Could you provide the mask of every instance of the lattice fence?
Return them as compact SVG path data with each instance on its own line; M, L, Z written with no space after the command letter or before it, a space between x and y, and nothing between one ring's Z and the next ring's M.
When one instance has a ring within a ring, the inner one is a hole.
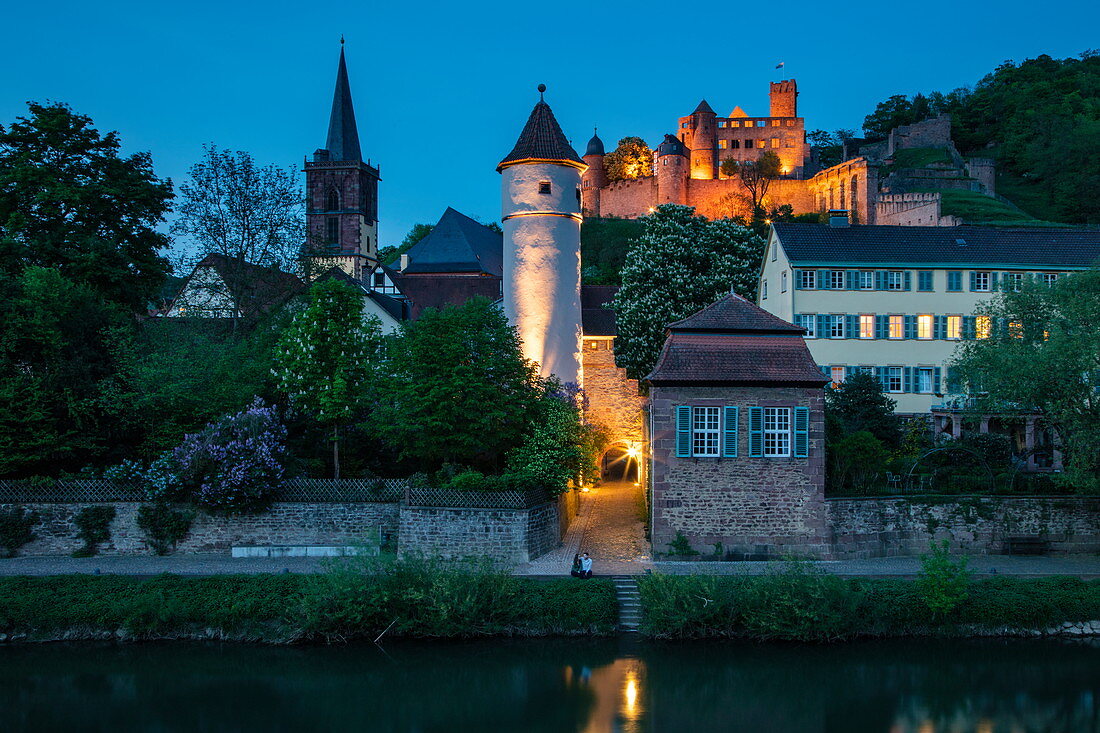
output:
M145 493L141 485L105 479L79 479L44 482L9 480L0 480L0 503L86 503L128 501L141 501L145 499Z
M550 501L550 496L544 491L463 491L435 488L410 488L403 499L408 506L470 508L501 509L526 509Z
M320 479L299 478L286 481L275 493L275 501L294 502L340 503L347 502L396 502L401 499L407 487L407 482L403 479Z

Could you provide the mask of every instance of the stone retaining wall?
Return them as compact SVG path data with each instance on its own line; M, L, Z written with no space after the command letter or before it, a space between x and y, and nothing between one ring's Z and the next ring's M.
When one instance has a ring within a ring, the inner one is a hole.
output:
M835 560L914 555L927 552L932 541L949 540L952 550L972 554L999 554L1004 552L1010 537L1038 537L1048 542L1051 553L1071 554L1100 552L1100 497L995 497L961 496L957 497L836 498L826 500L826 521Z

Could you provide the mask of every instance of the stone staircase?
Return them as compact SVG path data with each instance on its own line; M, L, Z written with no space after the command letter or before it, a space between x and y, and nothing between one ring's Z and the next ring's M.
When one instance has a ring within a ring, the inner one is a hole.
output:
M641 609L640 596L636 581L632 576L620 576L611 577L615 586L619 612L619 629L624 632L637 632L641 622Z

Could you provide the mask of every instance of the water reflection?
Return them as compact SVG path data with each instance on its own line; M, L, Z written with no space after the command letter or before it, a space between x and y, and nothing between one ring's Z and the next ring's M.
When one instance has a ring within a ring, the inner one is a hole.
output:
M1017 642L891 642L830 646L719 644L631 644L618 640L569 640L532 642L390 643L384 652L373 646L280 648L198 645L0 647L0 731L130 731L314 731L347 730L431 733L477 731L659 732L724 731L771 732L978 733L1100 732L1100 648L1091 643Z

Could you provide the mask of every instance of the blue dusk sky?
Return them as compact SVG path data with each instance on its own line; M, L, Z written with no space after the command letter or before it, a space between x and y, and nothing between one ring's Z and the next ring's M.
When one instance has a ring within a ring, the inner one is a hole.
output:
M504 1L464 3L400 2L191 2L7 3L0 26L0 124L24 113L26 100L60 100L92 118L100 129L119 130L126 151L151 150L157 173L180 183L205 142L251 152L259 162L301 167L302 159L324 143L342 33L347 38L347 57L363 153L381 167L381 245L396 244L415 222L435 222L448 205L486 222L500 217L499 177L494 166L510 150L537 98L536 85L548 84L547 98L567 135L581 153L596 123L609 150L622 136L637 135L654 144L705 97L721 116L740 104L750 115L767 113L768 81L796 77L807 129L859 128L864 116L886 96L970 86L1005 59L1021 60L1044 53L1061 58L1100 45L1100 2L969 1L833 5L792 0L784 3L528 2Z

